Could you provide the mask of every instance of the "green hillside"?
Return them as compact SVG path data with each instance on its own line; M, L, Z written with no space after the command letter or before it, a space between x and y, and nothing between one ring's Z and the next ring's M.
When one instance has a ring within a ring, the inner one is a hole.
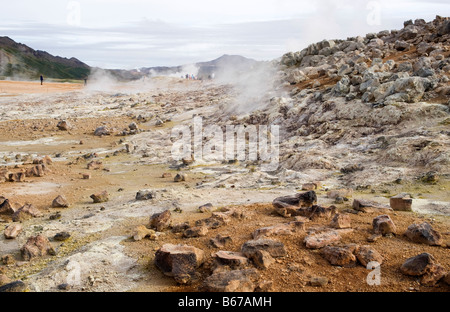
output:
M29 78L34 79L42 75L47 78L66 79L82 79L88 76L91 69L89 66L74 58L69 59L51 55L47 52L34 50L25 45L18 43L7 37L0 37L0 76L6 77Z

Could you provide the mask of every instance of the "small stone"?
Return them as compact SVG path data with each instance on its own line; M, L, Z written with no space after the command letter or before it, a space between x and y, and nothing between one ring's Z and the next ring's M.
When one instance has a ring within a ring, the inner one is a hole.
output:
M57 126L58 130L63 131L67 131L71 128L70 127L69 123L65 120L62 120L58 122Z
M90 162L87 165L87 169L90 170L99 170L103 169L103 163L100 161L96 161L94 160Z
M153 214L150 218L149 228L154 229L159 232L161 232L170 227L171 223L171 214L170 210L165 210L164 212L158 213Z
M197 268L204 262L204 252L201 250L192 246L182 245L165 244L155 253L155 264L165 275L174 277L176 282L182 284L188 284L195 277Z
M374 201L365 200L361 199L354 199L353 204L353 209L364 212L368 213L373 212L388 212L392 210L389 206L378 203Z
M141 190L137 192L135 199L140 201L154 199L156 198L156 194L154 191L146 190Z
M186 181L187 175L184 173L179 173L175 176L174 181L175 182L182 182Z
M215 273L205 279L204 283L202 288L207 292L253 292L256 287L252 280L257 273L253 270L248 269L246 270L236 270L225 272L221 272Z
M4 255L1 259L2 263L5 265L11 265L15 264L16 261L15 260L14 256L11 254L6 254L8 255Z
M353 189L349 188L351 189L347 189L333 190L327 192L327 197L330 198L335 199L338 197L352 197L353 193Z
M324 277L311 277L308 282L309 285L315 287L323 287L327 285L329 281L328 278Z
M101 126L95 129L97 130L94 131L94 135L97 136L103 136L110 135L110 133L109 129L105 126Z
M307 183L302 185L302 190L305 191L312 191L316 189L316 184L312 183Z
M394 223L391 218L387 215L382 215L373 219L372 226L373 224L373 229L375 234L380 234L384 236L388 235L389 234L395 234L396 232L396 227Z
M69 204L65 197L61 195L60 195L54 199L52 203L52 208L65 208L69 207Z
M380 238L383 236L380 234L374 234L372 235L368 238L367 239L368 242L375 242Z
M58 290L68 290L70 289L70 285L66 283L62 284L61 284L57 286Z
M198 210L201 213L208 213L212 211L213 207L214 206L210 203L206 203L208 204L205 204L199 207Z
M306 245L307 248L314 249L318 249L329 245L336 242L340 241L341 237L337 231L325 231L327 232L317 233L311 234L305 237L304 241Z
M354 267L356 263L356 258L352 251L348 248L338 247L327 246L322 249L322 255L325 259L329 261L331 265L347 267Z
M350 216L346 214L342 214L338 213L337 215L336 213L332 220L330 226L334 228L339 229L351 228L351 220Z
M248 263L248 258L246 258L243 254L239 252L223 251L219 251L212 255L218 264L222 265L226 265L230 267L232 269L237 269L243 267L245 267Z
M4 234L5 238L8 239L14 239L22 232L23 228L21 224L11 224L5 229Z
M60 232L56 234L55 233L54 240L57 241L65 241L67 240L71 237L70 233L66 232Z
M412 201L413 201L408 194L402 193L390 198L390 207L395 211L412 211Z
M109 201L109 194L106 190L95 194L92 194L90 197L93 199L94 203L103 203Z
M134 231L133 238L135 241L139 241L147 237L150 237L150 239L154 239L156 238L156 234L154 230L149 229L143 225L139 225L141 226L136 227Z
M367 264L371 262L377 262L381 265L383 261L381 254L379 254L376 250L369 246L362 246L358 248L357 248L355 252L355 255L360 263L365 267L367 267Z
M273 258L282 257L286 255L286 250L284 244L280 242L274 240L264 239L259 239L257 240L252 240L245 242L242 246L241 251L247 258L252 258L255 253L260 250L267 251Z
M188 238L193 238L206 236L208 232L208 227L206 226L195 226L197 227L193 227L186 229L183 233L183 237Z
M256 252L252 254L251 258L256 267L260 269L268 269L274 262L275 264L275 260L268 252L264 250L257 250Z
M47 237L40 235L29 238L26 243L21 249L21 253L22 257L25 261L29 261L34 258L38 257L42 257L48 255L55 255L56 253L54 249L47 238Z
M21 222L34 218L42 217L42 213L36 208L32 205L30 204L26 204L15 212L12 217L13 222Z
M216 248L223 248L232 241L232 238L229 236L223 236L219 234L216 237L211 239L210 242L211 245Z

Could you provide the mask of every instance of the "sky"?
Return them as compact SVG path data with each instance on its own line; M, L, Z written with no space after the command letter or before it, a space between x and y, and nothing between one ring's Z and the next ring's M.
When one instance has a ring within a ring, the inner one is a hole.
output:
M430 21L437 15L450 16L450 0L423 1L419 0L339 0L196 0L175 0L155 1L133 0L21 0L2 3L0 13L0 36L7 36L36 50L43 50L62 57L75 57L91 66L106 68L128 69L157 66L174 66L215 59L224 54L240 55L258 60L273 60L290 51L299 51L311 44L326 39L341 39L383 30L401 29L405 20L420 18Z

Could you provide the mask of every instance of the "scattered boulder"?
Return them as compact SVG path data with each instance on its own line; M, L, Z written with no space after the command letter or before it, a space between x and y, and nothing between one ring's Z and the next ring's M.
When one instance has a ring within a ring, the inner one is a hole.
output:
M21 222L34 218L42 217L43 216L41 212L31 204L26 204L15 212L12 217L13 222Z
M355 250L355 255L360 263L365 267L367 267L367 264L374 261L379 263L381 265L383 261L383 257L374 249L370 246L361 246Z
M390 198L390 207L395 211L412 211L412 201L413 201L409 194L402 193L397 195Z
M248 258L246 258L243 254L239 252L225 251L221 251L214 253L212 256L219 265L224 265L228 266L232 269L236 269L244 267L249 264L248 263Z
M14 239L22 232L23 228L21 224L10 224L4 231L4 235L6 239Z
M428 222L424 222L421 224L413 224L408 227L404 235L410 240L416 243L424 244L434 246L442 246L443 242L442 238L439 232L435 231L432 227Z
M268 252L273 258L281 257L285 256L287 252L286 251L284 244L278 241L267 239L259 239L257 240L252 240L245 242L242 246L241 251L246 257L251 258L257 253L257 251L263 250Z
M317 203L317 194L313 191L309 191L305 193L299 193L295 195L291 196L285 196L274 199L273 204L274 207L279 214L285 217L289 217L292 215L296 215L298 208L303 207L311 207Z
M354 267L356 264L356 258L351 249L349 248L329 246L327 246L323 248L321 253L324 258L329 261L331 265L341 266L346 267Z
M156 234L154 230L149 229L145 226L144 225L140 225L135 228L133 236L134 241L139 241L147 237L148 237L152 240L156 239Z
M21 249L21 253L22 257L25 261L29 261L34 258L41 257L48 255L56 255L56 253L49 241L48 238L42 235L36 235L38 236L33 236L28 239L26 243Z
M437 263L435 259L431 254L427 253L423 253L419 255L408 259L404 262L400 268L400 270L403 274L411 276L421 276L421 284L428 286L432 286L436 284L439 280L445 277L446 273L442 267L442 266Z
M367 213L378 212L388 212L393 210L389 207L389 206L381 204L377 202L368 200L358 199L354 199L352 207L353 207L353 209Z
M317 249L322 248L336 242L340 241L341 237L337 231L333 230L329 230L321 233L317 233L311 234L305 237L304 241L305 243L307 248L313 249Z
M159 232L161 232L170 227L171 223L171 214L170 210L165 210L164 212L158 213L153 214L150 218L149 228L154 229Z
M256 252L251 255L251 259L257 268L264 270L264 269L268 269L275 261L275 260L270 254L270 253L264 250L257 250Z
M313 221L325 220L329 220L336 212L337 208L335 206L325 207L320 206L316 205L313 205L313 206L305 208L299 208L296 212L295 214L301 216L306 217Z
M253 269L248 269L244 270L236 270L224 272L218 272L213 274L207 278L205 280L202 287L206 292L252 292L255 290L256 286L252 280L257 278L257 272Z
M183 237L188 238L193 238L206 236L208 232L208 227L206 226L197 226L195 227L191 227L187 229L183 232Z
M60 195L53 200L52 204L52 208L65 208L69 207L69 204L67 200L64 196Z
M93 200L94 203L101 203L108 202L109 200L109 194L105 189L104 191L94 194L93 194L90 196Z
M180 223L172 226L172 232L175 233L182 233L187 229L191 226L190 225L189 222L183 222L185 223Z
M213 247L218 248L223 248L232 241L232 238L229 236L223 236L219 234L214 238L210 239L210 243Z
M196 271L204 261L204 252L201 250L192 246L182 245L165 244L155 253L155 264L165 275L173 277L177 283L186 284L195 279Z
M139 201L154 199L156 198L156 192L149 190L141 190L137 192L135 199Z
M5 197L0 197L0 214L9 215L15 214L16 210L14 206L9 200L4 198Z
M397 230L395 225L391 218L387 215L382 215L373 219L372 226L373 224L373 229L375 234L380 234L384 236L390 234L395 234Z
M349 215L348 214L344 214L338 213L336 214L335 214L331 222L330 226L337 229L342 229L351 228L351 219Z

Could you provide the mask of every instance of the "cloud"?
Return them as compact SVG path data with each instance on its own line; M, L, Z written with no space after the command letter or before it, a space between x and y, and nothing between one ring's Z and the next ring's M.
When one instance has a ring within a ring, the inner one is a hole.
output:
M43 0L39 2L24 0L4 3L0 12L0 33L34 48L65 57L75 57L93 66L108 68L128 68L180 65L213 59L225 54L239 54L260 60L272 60L289 51L303 49L310 43L326 39L340 39L388 29L400 29L404 20L418 18L433 19L436 14L450 16L450 5L447 1L391 0L365 1L344 0L340 1L322 0L277 0L215 1L193 0L148 1L138 0L125 1L79 0L80 16L80 25L67 24L67 17L70 11L69 1L59 1ZM367 5L370 1L379 7L380 23L375 25L367 23L367 17L371 12Z

